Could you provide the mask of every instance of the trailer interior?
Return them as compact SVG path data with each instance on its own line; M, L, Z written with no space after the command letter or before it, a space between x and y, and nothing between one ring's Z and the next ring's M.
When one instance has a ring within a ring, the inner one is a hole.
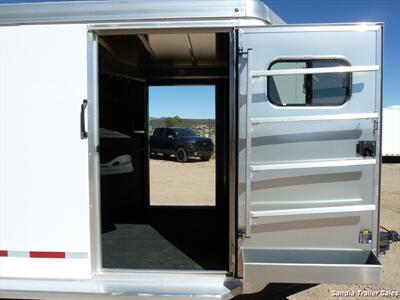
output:
M99 90L99 111L101 219L101 247L103 268L120 269L169 270L211 270L228 271L230 267L229 236L230 207L228 194L229 188L229 162L228 158L230 115L230 85L229 78L230 32L164 31L110 33L98 36ZM181 86L183 85L210 85L215 87L215 133L216 139L215 150L215 205L204 206L176 205L151 205L151 196L150 189L157 189L157 185L150 187L149 172L149 127L148 94L150 86Z

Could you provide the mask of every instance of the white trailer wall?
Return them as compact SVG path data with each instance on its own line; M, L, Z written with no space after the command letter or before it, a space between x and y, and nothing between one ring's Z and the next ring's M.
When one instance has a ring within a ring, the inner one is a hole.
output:
M382 156L400 156L400 105L394 105L396 106L387 107L383 109L383 115L382 136Z
M90 260L89 205L88 172L88 142L80 139L80 106L83 99L87 98L87 25L35 25L33 26L5 26L0 28L0 208L0 276L5 277L80 278L91 277Z

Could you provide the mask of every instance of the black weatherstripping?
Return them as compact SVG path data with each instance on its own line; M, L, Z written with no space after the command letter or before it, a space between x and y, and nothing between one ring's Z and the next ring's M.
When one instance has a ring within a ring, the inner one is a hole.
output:
M103 268L133 269L194 270L196 269L229 271L231 262L229 238L229 198L228 187L231 183L228 175L230 142L229 135L229 113L230 97L228 70L227 64L229 47L219 47L217 56L221 55L221 59L224 73L222 77L214 68L208 69L209 78L197 78L185 73L179 73L182 69L174 68L178 71L167 76L158 76L158 70L169 71L168 66L152 61L143 53L139 51L141 47L133 48L131 52L144 55L143 64L134 78L116 74L126 70L100 46L99 51L99 121L100 128L119 133L117 137L109 138L104 135L100 140L100 163L107 163L116 156L130 155L134 172L101 176L101 184L102 264ZM196 85L215 85L215 113L216 117L215 132L215 206L164 206L151 204L149 169L149 160L148 92L149 86ZM103 36L111 45L129 47L136 44L134 39L118 36ZM220 40L228 40L227 33L217 33L217 43L229 44ZM176 78L173 74L181 76Z

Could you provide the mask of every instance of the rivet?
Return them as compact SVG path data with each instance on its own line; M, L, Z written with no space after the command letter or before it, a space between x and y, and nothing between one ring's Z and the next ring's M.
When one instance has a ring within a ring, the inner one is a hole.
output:
M239 12L239 8L235 8L234 10L235 12Z

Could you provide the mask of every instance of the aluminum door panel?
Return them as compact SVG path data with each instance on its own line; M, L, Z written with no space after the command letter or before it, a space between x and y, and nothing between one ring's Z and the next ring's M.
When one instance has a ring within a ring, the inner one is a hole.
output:
M373 193L373 186L369 184L373 179L373 173L374 165L359 166L328 168L293 169L283 170L279 170L268 172L254 172L252 180L252 194L251 211L270 209L298 208L313 207L374 204Z
M241 29L239 33L239 47L243 50L239 60L239 124L238 173L239 229L246 229L239 252L244 262L244 279L260 281L267 280L276 282L284 278L275 276L276 268L269 255L265 255L265 261L252 262L248 254L251 248L267 253L271 249L298 249L300 256L314 249L331 250L349 249L353 251L375 252L377 245L379 202L379 157L361 157L355 149L360 141L376 141L379 154L381 94L381 25L362 26L358 25L342 26L298 26ZM268 82L266 76L254 77L252 72L267 70L271 63L278 59L330 58L345 59L351 66L365 68L371 65L370 71L352 73L351 96L346 103L335 106L278 106L270 102L267 97ZM340 272L331 266L327 257L327 265L321 269L309 268L308 275L301 279L290 276L290 265L285 274L285 282L313 282L317 278L321 278L321 282L340 282ZM354 267L354 282L379 282L380 266L369 268L366 263ZM369 234L367 243L360 234L366 230ZM315 274L327 274L333 270L338 274L316 277ZM288 263L283 256L279 262L282 266ZM292 269L294 275L299 270Z
M255 125L252 132L252 144L251 163L253 164L308 160L338 159L348 159L361 157L356 152L356 146L360 140L374 140L374 124L373 120L351 120L347 121L332 121L294 122L290 123L284 122Z

